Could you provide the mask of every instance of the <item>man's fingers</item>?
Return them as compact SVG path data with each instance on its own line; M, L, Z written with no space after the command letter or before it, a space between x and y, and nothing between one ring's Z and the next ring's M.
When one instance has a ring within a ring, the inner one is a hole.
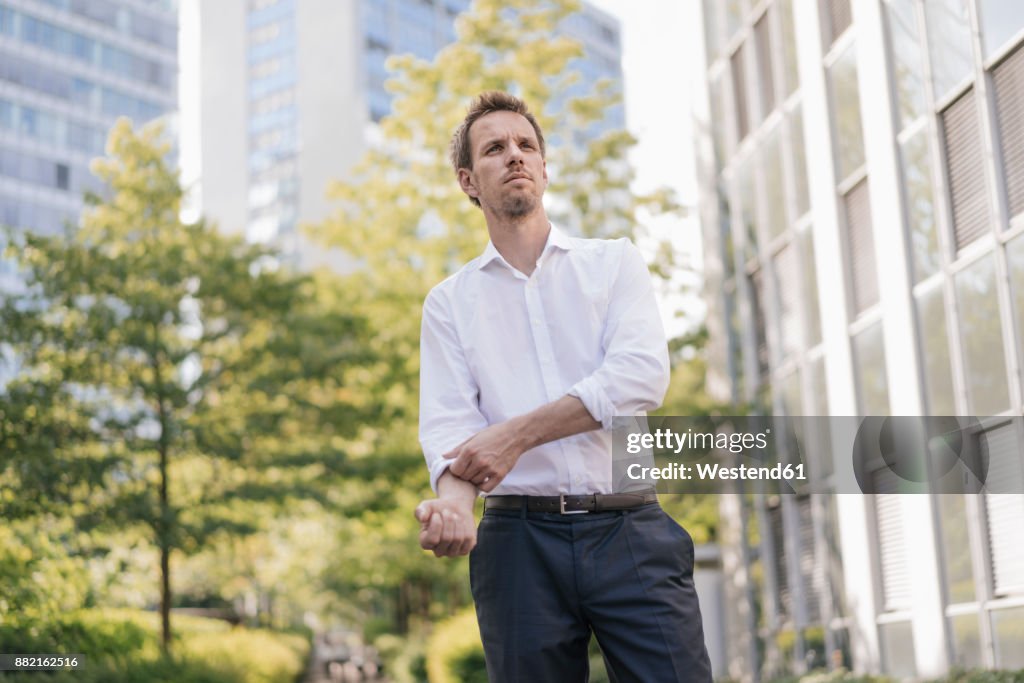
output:
M415 508L414 513L415 518L422 524L428 523L432 515L431 508L424 503L422 503Z
M479 485L480 490L488 493L492 491L500 484L504 477L499 475L492 475Z
M449 467L449 471L450 471L457 476L464 479L466 470L471 461L469 457L466 453L460 452Z
M433 548L435 556L442 557L448 554L452 536L451 523L449 518L450 512L446 509L442 509L434 517L437 521L439 528L438 539Z
M443 523L440 515L431 515L429 520L420 533L420 545L425 549L435 549L440 541L443 529Z

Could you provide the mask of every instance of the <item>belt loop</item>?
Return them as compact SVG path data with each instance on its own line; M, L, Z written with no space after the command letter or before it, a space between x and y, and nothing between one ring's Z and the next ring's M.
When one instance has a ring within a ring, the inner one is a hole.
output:
M528 517L528 503L529 497L524 495L525 496L521 496L521 500L520 504L521 508L521 519L525 521Z

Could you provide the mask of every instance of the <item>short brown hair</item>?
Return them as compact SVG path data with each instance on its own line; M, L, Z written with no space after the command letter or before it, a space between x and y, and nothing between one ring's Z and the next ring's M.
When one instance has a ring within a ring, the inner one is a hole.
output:
M522 115L532 126L536 134L542 158L546 158L546 150L544 137L538 122L524 101L508 93L500 91L489 91L480 94L471 104L463 121L456 130L450 143L450 161L456 173L463 168L471 169L473 164L469 133L473 123L485 115L499 111L509 111ZM474 205L480 206L478 199L470 197Z

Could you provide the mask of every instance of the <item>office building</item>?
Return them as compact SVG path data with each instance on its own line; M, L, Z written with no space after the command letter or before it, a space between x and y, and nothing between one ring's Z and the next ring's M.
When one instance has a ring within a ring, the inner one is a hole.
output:
M201 211L227 231L243 231L250 241L275 241L287 251L301 252L304 247L296 232L297 224L322 220L331 213L325 190L331 181L341 179L366 150L377 122L390 112L391 96L383 87L389 77L384 64L389 55L410 53L427 60L455 39L455 18L470 6L470 0L354 0L340 3L330 0L220 0L201 4ZM581 89L601 76L621 83L620 29L616 20L586 4L583 11L565 20L564 32L583 41L587 55L572 66L582 71ZM624 127L624 111L619 105L606 117L608 126Z
M702 5L705 86L695 107L702 133L697 141L711 344L711 386L719 398L783 415L969 415L1006 418L987 421L978 439L1012 465L998 476L1023 492L1021 420L1024 395L1024 4L1010 0L707 0ZM1024 633L1024 495L762 495L748 491L722 498L724 558L730 600L730 676L750 680L838 665L902 677L932 677L955 667L1022 668ZM830 472L816 473L827 486Z
M99 181L89 173L89 160L103 154L108 130L119 116L128 116L137 125L174 111L177 99L177 7L171 0L0 0L0 224L51 234L58 232L66 222L77 223L85 191L99 189Z

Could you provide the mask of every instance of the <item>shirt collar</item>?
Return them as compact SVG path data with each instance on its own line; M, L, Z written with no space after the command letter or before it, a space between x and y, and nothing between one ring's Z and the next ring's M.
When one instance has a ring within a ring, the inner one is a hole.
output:
M551 222L547 241L542 251L542 256L546 254L553 248L557 248L566 251L570 250L576 246L574 240ZM490 239L478 262L477 269L482 269L495 260L507 263L496 248Z

